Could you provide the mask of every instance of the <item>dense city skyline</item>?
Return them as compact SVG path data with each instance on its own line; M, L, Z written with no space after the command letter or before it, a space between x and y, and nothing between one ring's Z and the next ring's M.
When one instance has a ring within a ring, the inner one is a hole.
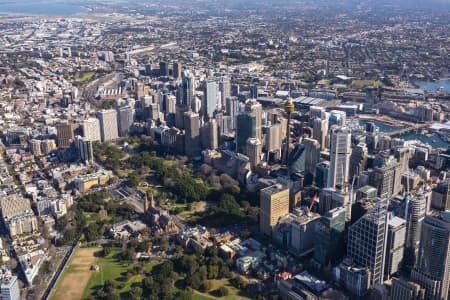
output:
M0 2L0 299L58 299L271 300L325 299L448 300L450 273L450 2L443 0L338 0L261 0L195 0L94 0L24 0Z

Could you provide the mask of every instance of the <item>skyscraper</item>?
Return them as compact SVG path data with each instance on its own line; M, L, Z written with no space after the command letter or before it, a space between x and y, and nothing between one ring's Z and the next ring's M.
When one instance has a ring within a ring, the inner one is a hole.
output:
M324 119L326 111L324 107L315 106L311 106L310 109L310 121L313 121L318 118L319 119Z
M244 112L237 115L236 132L236 148L238 153L246 153L246 145L248 138L257 138L256 124L257 120L254 114L248 112Z
M339 185L343 185L348 182L350 162L351 148L351 133L349 129L345 127L333 127L331 130L330 157L330 168L328 176L328 187L334 187L339 184Z
M9 277L4 277L2 278L1 287L1 299L4 300L20 300L20 293L17 276L11 276Z
M118 108L118 113L117 117L118 121L118 125L119 135L122 137L128 135L134 120L133 115L134 114L133 109L129 106L126 106Z
M147 114L149 119L152 120L158 121L160 117L160 108L158 103L152 103L146 108L149 114Z
M115 110L111 109L109 110L103 110L99 112L98 113L98 118L100 123L100 127L101 137L102 142L110 141L118 139L118 124L117 113Z
M434 187L432 191L431 202L431 207L434 209L442 211L450 210L450 179L446 179L441 182L435 187Z
M261 159L262 148L262 144L259 140L258 138L249 138L247 141L247 145L246 154L249 158L251 166L254 167L260 163Z
M172 76L176 79L180 79L182 75L181 76L182 72L181 67L181 63L180 63L176 61L174 63L173 61Z
M388 220L388 228L386 252L385 274L390 278L394 274L398 272L401 268L403 263L404 251L406 232L406 221L403 219L398 217L394 217Z
M36 156L40 156L44 153L42 153L41 140L33 139L30 142L30 146L32 153Z
M199 156L201 151L200 146L200 129L199 131L200 124L199 115L195 113L191 112L185 112L184 115L185 140L185 152L188 157L191 158Z
M391 295L391 299L400 300L424 300L424 290L417 284L413 282L402 279L393 278L392 282Z
M231 88L230 81L228 77L229 76L222 76L220 79L219 83L220 99L220 103L219 109L222 109L222 105L223 106L226 104L224 103L226 98L230 97L231 93Z
M346 113L343 111L336 110L332 110L329 114L329 128L334 125L343 126L345 126L346 122Z
M411 273L411 279L425 289L425 300L448 299L449 285L450 275L449 277L450 267L450 213L446 212L441 215L430 216L426 216L423 222L422 226L417 267Z
M373 108L375 100L375 96L376 88L372 86L366 88L366 95L364 107L364 113L368 114L372 114L373 112Z
M194 101L194 90L195 86L193 74L189 70L185 70L182 75L181 82L178 84L176 98L177 96L176 109L176 127L180 129L184 129L184 113L192 110L192 104Z
M425 217L426 211L426 201L425 196L421 193L416 194L411 197L407 195L406 204L406 240L405 245L404 264L406 268L410 270L416 266L418 256L421 230L423 221Z
M218 102L217 87L217 83L213 80L209 80L205 83L204 88L204 94L203 103L202 107L203 115L208 118L208 119L213 117L213 115L217 108Z
M264 127L265 137L265 151L276 154L275 155L275 159L279 159L281 156L282 133L282 124L280 123L275 123L277 124L272 124Z
M190 108L192 104L194 97L195 82L194 76L189 70L185 70L182 75L182 79L181 84L178 88L177 93L178 98L177 101L178 104L182 104Z
M262 106L257 100L253 99L249 100L245 103L245 111L251 113L255 116L256 120L255 125L256 137L260 139L262 138Z
M311 185L313 181L315 176L316 170L316 166L320 159L320 145L318 141L314 139L311 139L307 138L303 140L303 143L305 147L305 184Z
M160 61L159 64L160 72L160 76L168 76L169 74L169 66L167 62L165 61Z
M387 199L379 199L376 205L350 227L348 237L347 254L353 261L357 265L364 267L368 267L370 271L370 285L380 284L383 282L383 278L385 263L385 259L387 227Z
M368 151L366 145L363 143L359 143L359 144L354 147L353 147L351 156L350 157L350 177L357 176L366 168L367 163Z
M337 207L327 212L320 220L320 221L316 227L314 259L323 267L336 262L345 254L344 240L345 226L346 222L345 217L345 207Z
M202 149L217 149L218 147L218 125L215 119L212 119L206 123L201 129L201 133Z
M68 122L64 122L66 123L60 123L56 125L58 147L61 148L69 148L74 140L75 134L75 125Z
M289 189L280 184L278 184L262 189L260 192L260 231L264 234L268 236L272 236L272 229L277 223L280 218L281 217L289 213Z
M226 103L226 114L232 118L232 129L235 129L236 125L236 117L239 111L239 101L237 97L226 97L225 101Z
M394 183L395 177L396 168L399 164L395 161L391 161L382 167L378 167L374 168L370 175L370 180L369 178L370 185L376 188L378 192L378 196L383 197L391 197L393 194Z
M291 134L290 129L291 115L294 111L295 107L293 101L290 97L286 102L284 106L285 113L287 114L288 120L287 118L286 135L286 142L285 153L283 159L285 165L287 165L288 159L289 159L290 147L290 142Z
M93 141L90 140L86 138L80 137L82 136L77 136L75 140L75 146L78 151L78 154L80 158L83 162L91 163L94 161L93 148Z
M98 119L96 118L89 118L85 120L84 120L82 124L82 126L83 136L87 139L93 141L99 141L101 140L100 127L100 123Z
M319 142L321 146L321 150L326 148L326 140L328 129L328 119L323 119L317 118L313 120L313 138Z
M304 144L296 144L290 154L289 158L287 162L288 170L289 175L303 173L305 169L305 160L306 156L305 152L305 148Z
M323 162L319 162L316 166L316 171L315 182L318 188L323 188L328 186L328 180L330 169L330 162L328 161L321 161Z

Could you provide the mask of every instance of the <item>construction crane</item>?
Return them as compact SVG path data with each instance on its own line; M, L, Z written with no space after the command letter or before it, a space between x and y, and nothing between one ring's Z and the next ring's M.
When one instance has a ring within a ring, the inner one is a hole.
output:
M309 208L309 212L311 212L313 208L315 203L320 201L319 200L318 194L316 191L313 197L312 196L311 202Z

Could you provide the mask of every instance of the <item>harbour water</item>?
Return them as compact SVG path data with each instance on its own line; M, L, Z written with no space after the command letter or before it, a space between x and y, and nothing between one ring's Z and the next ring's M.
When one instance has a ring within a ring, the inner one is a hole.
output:
M371 122L375 124L375 126L377 126L381 132L390 132L398 130L405 128L405 126L403 125L393 125L379 121L375 120L365 121L367 120L359 120L359 124L364 126L367 122Z
M434 148L441 148L446 149L450 147L450 143L443 140L441 138L438 134L424 135L420 133L410 132L399 136L399 138L409 141L412 140L418 140L422 142L430 145ZM405 128L405 126L401 125L393 125L378 121L374 120L372 121L379 128L380 132L390 132ZM363 125L369 121L363 120L359 120L360 125Z
M429 136L424 135L420 134L416 134L415 132L411 132L400 136L399 137L405 140L419 140L424 143L426 144L430 144L433 148L441 148L446 149L450 147L450 143L446 142L447 141L442 140L440 136L436 134L433 134Z
M436 92L439 88L443 87L446 91L446 92L450 93L450 78L449 80L429 81L414 81L414 84L418 86L419 88L424 90L428 92Z
M6 1L0 1L0 12L9 13L39 14L56 15L67 15L79 13L88 11L84 7L78 4L71 2L60 0L25 0L13 1L8 0Z

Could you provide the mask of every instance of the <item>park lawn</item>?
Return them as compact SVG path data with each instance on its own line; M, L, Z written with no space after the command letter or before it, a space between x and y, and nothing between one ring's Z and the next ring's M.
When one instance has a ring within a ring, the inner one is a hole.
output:
M75 80L78 84L82 84L87 82L91 80L95 75L95 72L91 71L89 72L85 72L77 75L75 79Z
M144 279L144 275L139 274L132 277L128 280L126 280L126 273L133 270L133 267L137 265L138 263L121 262L115 258L120 252L120 249L115 249L106 257L99 257L95 263L100 266L100 271L92 273L87 286L84 291L82 299L86 298L90 295L94 295L98 287L102 285L104 281L109 280L116 282L116 287L121 284L123 284L123 288L116 288L116 294L120 296L122 299L127 297L127 294L133 286L133 284L138 284ZM143 269L146 272L150 272L154 266L160 262L151 261L149 262L142 263Z
M86 221L87 225L89 225L98 221L99 219L99 214L95 212L83 212L84 216L86 217ZM112 218L110 217L108 215L104 221L106 222L110 220Z
M239 294L239 290L230 284L229 279L219 279L217 280L210 280L211 286L211 288L208 293L201 293L198 291L194 291L194 293L192 297L193 300L209 300L213 299L232 300L250 300L251 298L246 297ZM227 287L229 291L229 295L224 297L217 297L213 295L214 291L215 291L221 287L222 286L223 286Z
M101 250L100 248L78 248L76 250L67 266L64 270L50 298L52 300L64 299L67 300L76 300L81 299L83 291L87 285L92 272L89 267L96 262L96 258L95 253Z
M370 86L380 87L384 85L383 84L381 81L377 80L353 80L351 83L351 87L356 88L362 88Z
M222 286L223 286L227 287L229 291L229 295L225 297L220 298L222 299L229 300L250 300L250 298L240 295L239 294L240 291L232 285L230 284L229 279L223 278L225 279L215 280L211 280L211 288L210 292L214 291L218 289Z
M196 222L202 218L202 213L206 212L206 207L207 205L206 201L197 201L192 203L192 209L188 210L186 204L176 204L172 206L175 207L179 207L184 209L181 212L176 215L181 218L187 222L195 223Z
M120 262L117 258L116 260L116 255L120 253L120 249L115 249L106 257L101 257L97 258L96 264L99 265L100 269L98 272L93 272L90 278L87 286L83 294L83 299L88 297L89 295L93 295L98 287L102 285L105 281L110 280L125 284L123 289L117 289L117 293L121 293L129 290L131 286L133 278L126 282L126 273L133 268L134 264L126 262Z
M201 215L198 214L194 212L188 211L184 211L180 213L177 216L184 220L185 222L194 223L195 223L202 218Z
M215 298L209 297L204 295L197 292L194 292L192 296L192 300L213 300L217 298Z

